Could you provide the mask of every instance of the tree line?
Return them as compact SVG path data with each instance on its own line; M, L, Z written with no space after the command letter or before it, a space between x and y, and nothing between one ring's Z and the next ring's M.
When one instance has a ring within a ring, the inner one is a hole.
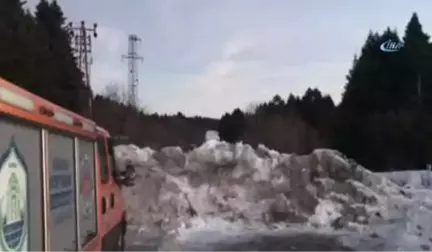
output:
M66 20L60 7L56 1L50 2L43 0L38 3L34 15L25 7L23 1L15 0L0 0L0 76L15 83L28 90L55 103L79 113L85 113L86 102L92 94L90 88L86 87L82 80L82 74L75 62L70 44L69 33L65 27Z
M370 31L359 55L354 56L352 66L347 75L347 80L340 104L335 104L331 97L314 88L308 88L303 95L283 94L276 95L269 101L258 104L251 110L243 111L238 108L224 115L220 120L202 117L187 117L180 113L173 115L162 115L129 106L117 89L95 95L83 82L82 73L76 64L66 23L66 17L57 1L40 0L33 14L26 8L23 0L0 0L0 76L38 95L84 116L93 115L93 119L112 133L138 145L156 148L168 145L178 145L184 148L189 148L202 142L205 131L209 129L218 130L223 139L230 142L244 141L253 145L261 143L282 152L308 153L316 148L332 148L337 149L374 171L420 169L431 161L432 144L428 137L432 135L431 121L432 97L432 45L415 12L409 21L401 38L395 30L388 28L383 32ZM400 51L390 53L380 50L380 45L387 40L404 43ZM88 99L92 100L93 107L88 106ZM110 111L109 115L103 111Z
M388 28L382 33L370 31L359 55L354 56L352 67L346 77L347 81L340 104L336 106L329 95L324 95L317 89L308 89L302 97L297 97L291 94L285 100L277 94L271 101L259 105L253 114L239 116L237 110L230 114L225 114L221 121L221 125L228 120L231 125L238 123L243 128L243 119L250 126L232 139L230 131L237 127L219 127L222 136L229 141L245 139L251 142L259 141L282 151L306 153L316 148L324 147L337 149L371 169L377 171L423 169L432 161L432 119L432 44L429 40L429 36L423 30L417 14L413 13L406 27L403 37L398 36L397 31ZM404 44L398 52L385 52L379 47L388 40Z

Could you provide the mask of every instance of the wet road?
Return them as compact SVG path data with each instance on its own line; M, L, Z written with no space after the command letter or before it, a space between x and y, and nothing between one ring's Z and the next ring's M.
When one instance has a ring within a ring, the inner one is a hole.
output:
M176 251L353 251L353 250L340 244L334 236L331 236L322 234L300 233L289 235L255 235L239 240L236 239L226 240L222 242L201 244L194 243L186 244L179 244L173 241L169 242L158 239L150 239L147 241L140 241L141 244L132 245L132 242L129 242L130 246L125 249L132 251L146 251L153 250Z

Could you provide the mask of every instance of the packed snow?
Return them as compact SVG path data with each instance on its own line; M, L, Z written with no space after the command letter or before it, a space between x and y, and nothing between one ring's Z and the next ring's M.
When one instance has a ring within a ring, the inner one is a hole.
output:
M432 242L432 192L429 188L429 171L379 174L371 172L335 150L319 149L308 155L284 154L260 145L255 149L244 143L230 144L219 140L216 132L207 132L205 142L195 149L185 152L179 147L165 147L158 151L131 145L117 146L115 150L119 168L130 162L136 167L136 184L123 190L127 200L129 228L139 235L136 240L167 238L161 246L166 250L195 249L199 250L221 242L238 242L261 235L272 236L296 236L296 232L309 232L336 237L341 246L355 250L430 250Z
M419 170L417 171L398 171L394 172L378 173L380 174L391 180L397 184L402 187L413 187L417 189L432 189L432 172L428 170Z

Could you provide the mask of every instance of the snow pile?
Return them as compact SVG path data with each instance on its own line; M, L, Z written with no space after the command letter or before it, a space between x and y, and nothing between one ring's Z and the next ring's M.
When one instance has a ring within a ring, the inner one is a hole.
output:
M432 191L427 189L416 189L410 186L403 189L404 197L389 197L386 201L390 204L387 210L387 218L371 221L371 225L363 226L361 232L344 237L344 242L359 250L375 250L373 251L384 250L427 251L431 250L432 246L432 226L429 224L432 220Z
M379 245L390 247L386 243L386 236L400 237L401 240L412 239L413 235L418 238L419 227L414 224L407 225L407 218L429 218L431 206L428 191L420 199L413 196L413 188L403 188L380 174L373 173L348 159L337 151L325 149L316 150L308 155L281 154L260 144L255 151L250 145L239 143L234 145L219 141L217 133L211 132L206 134L206 141L199 147L185 154L180 147L166 147L157 152L148 148L141 149L132 145L115 147L116 155L120 168L127 162L133 163L136 167L138 177L135 186L123 189L128 202L128 216L130 225L149 235L154 235L183 233L200 223L208 223L217 219L219 223L234 223L243 230L247 229L281 229L300 223L312 228L322 228L360 232L361 235L347 237L346 242L358 247L367 239L380 240ZM421 225L423 239L417 244L424 244L429 238L425 237L427 226ZM382 234L376 234L371 225L378 225L384 230ZM394 228L398 225L398 233L388 233L389 228ZM416 221L422 223L423 219Z
M379 174L384 176L397 184L402 187L413 187L418 189L427 188L431 188L432 190L432 172L428 170L420 170L418 171L405 171L389 172L379 173Z
M378 174L389 179L400 186L401 195L390 195L387 199L387 217L378 221L376 220L371 222L372 225L364 226L361 233L355 234L345 237L345 243L359 250L386 250L429 251L432 247L432 226L428 223L432 223L432 190L428 189L431 187L431 176L430 171L421 170L423 171L405 171L380 173Z
M136 146L137 145L120 145L115 147L115 154L116 160L118 164L117 164L120 169L125 168L125 163L127 162L131 162L134 166L147 163L151 160L153 155L156 152L150 148L146 147L142 149Z

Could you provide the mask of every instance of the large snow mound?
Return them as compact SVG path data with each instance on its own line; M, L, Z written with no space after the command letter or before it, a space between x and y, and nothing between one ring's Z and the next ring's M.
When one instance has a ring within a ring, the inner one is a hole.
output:
M418 238L417 242L424 245L432 240L420 231L430 228L422 223L422 219L418 219L416 224L405 225L406 219L414 216L427 215L429 219L432 208L431 201L426 200L430 194L426 192L421 200L413 196L413 189L404 188L382 175L373 173L334 150L326 149L315 150L310 155L283 154L260 145L255 149L245 143L230 144L219 140L215 132L206 134L206 141L199 147L186 153L179 147L166 147L158 151L131 145L116 146L115 150L119 168L127 162L135 164L137 175L136 185L124 189L124 194L127 199L129 224L148 236L171 233L175 235L193 227L200 220L217 219L227 223L243 223L239 226L250 226L271 229L279 229L295 224L303 224L311 228L327 228L360 232L368 237L381 238L380 245L392 248L387 242L388 228L377 234L370 229L371 225L385 226L389 223L403 225L403 231L398 233L392 232L392 236L401 242L414 236ZM350 243L359 243L365 236L357 236L350 239ZM417 205L413 211L412 205Z

